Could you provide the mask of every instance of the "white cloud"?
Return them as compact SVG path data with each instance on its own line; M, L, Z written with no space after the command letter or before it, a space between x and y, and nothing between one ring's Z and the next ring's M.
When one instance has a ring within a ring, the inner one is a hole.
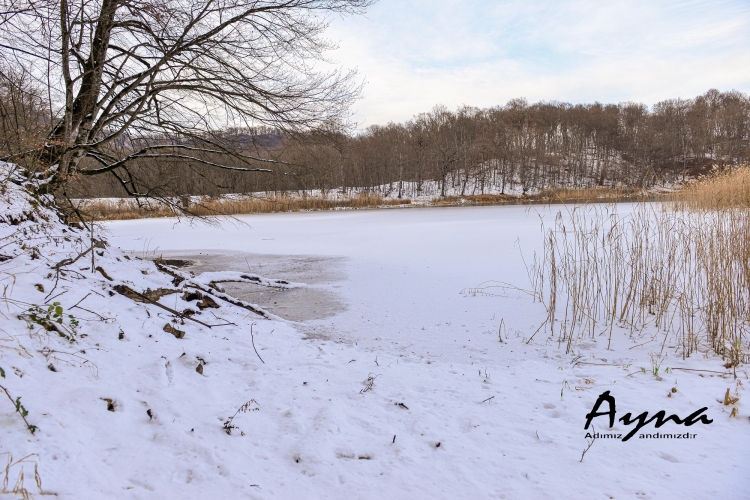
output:
M651 103L670 97L692 97L712 87L750 92L750 5L744 0L706 1L590 1L468 1L379 0L364 17L351 17L334 21L327 35L340 42L340 49L331 55L345 67L357 67L367 83L364 99L357 104L355 118L365 126L405 120L440 103L453 108L463 103L483 107L502 104L513 97L578 102L616 102L631 100Z

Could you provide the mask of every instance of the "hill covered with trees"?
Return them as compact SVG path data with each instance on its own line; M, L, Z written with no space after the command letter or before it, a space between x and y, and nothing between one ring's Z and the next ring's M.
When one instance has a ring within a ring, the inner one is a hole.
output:
M121 197L129 194L122 188L125 177L133 192L159 197L182 195L216 195L230 193L336 190L372 191L418 197L427 181L438 194L472 195L489 193L530 192L552 188L645 188L670 184L708 172L715 167L723 170L747 163L750 156L750 95L735 91L723 92L713 89L692 99L669 99L650 106L641 103L599 104L572 104L554 101L533 103L517 98L501 106L483 109L465 106L453 111L440 105L405 122L371 126L357 133L335 124L296 133L266 126L224 130L210 138L226 148L272 162L257 163L262 171L248 172L245 160L223 159L226 168L216 169L210 161L175 157L135 159L124 171L112 170L113 175L80 176L68 187L71 197ZM45 140L45 99L28 84L7 78L0 89L0 155L8 157ZM116 144L123 154L153 145L185 144L198 139L160 135L123 140ZM84 159L81 169L96 168L94 159Z

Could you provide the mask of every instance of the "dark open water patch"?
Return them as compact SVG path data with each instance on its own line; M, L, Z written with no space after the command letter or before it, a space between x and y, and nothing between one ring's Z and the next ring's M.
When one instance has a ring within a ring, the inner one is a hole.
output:
M222 285L228 294L252 304L256 304L273 314L291 321L302 322L329 318L346 310L347 306L335 289L346 277L344 270L346 259L341 257L293 255L276 255L229 252L204 251L196 253L166 252L161 255L164 263L175 266L198 275L204 272L225 271L247 272L269 278L310 285L303 288L280 288L263 286L251 283L226 283Z

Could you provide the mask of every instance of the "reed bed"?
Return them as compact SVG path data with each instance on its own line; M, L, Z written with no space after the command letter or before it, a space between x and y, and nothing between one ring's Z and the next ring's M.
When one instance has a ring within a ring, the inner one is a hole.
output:
M260 197L220 197L214 198L206 197L190 203L186 208L177 201L164 200L142 202L138 205L131 199L106 200L76 200L76 207L87 219L104 220L120 220L159 217L168 217L177 215L210 216L308 211L347 208L353 209L403 205L410 204L410 200L385 199L378 193L360 193L354 196L338 198L325 196L308 196L294 197L287 195Z
M551 202L568 203L593 202L608 200L616 202L621 201L626 201L641 200L654 194L641 189L632 187L628 188L619 188L595 187L593 188L582 188L578 189L568 188L544 189L532 198Z
M689 185L674 196L674 201L682 208L686 210L697 209L705 209L714 210L725 209L750 208L750 167L745 167L703 178Z
M521 202L522 198L515 195L497 194L482 194L478 195L453 196L437 197L430 202L430 205L434 206L479 205L515 204Z
M568 203L639 200L655 194L632 189L589 188L585 189L567 189L545 190L532 195L488 194L437 197L415 200L405 197L401 199L387 198L378 193L363 192L353 195L330 194L300 195L287 193L267 196L256 196L246 195L215 197L191 198L190 206L186 208L176 199L142 200L138 202L133 199L80 199L74 201L76 207L87 219L104 220L117 220L173 216L178 215L210 216L324 210L347 208L356 209L418 204L428 206L465 206L533 203Z
M674 345L684 357L708 350L718 353L730 368L748 362L748 345L750 329L750 215L748 170L739 170L696 183L666 203L637 203L629 214L621 215L616 205L584 205L559 211L551 227L543 227L544 253L533 260L529 272L535 297L543 302L548 312L544 327L569 353L582 340L606 335L610 346L615 325L627 327L631 336L653 333L650 342L657 341L662 353L666 345Z

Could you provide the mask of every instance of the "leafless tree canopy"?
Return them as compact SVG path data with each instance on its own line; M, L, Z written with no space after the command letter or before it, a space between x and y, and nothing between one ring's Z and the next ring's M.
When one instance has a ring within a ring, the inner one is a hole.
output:
M703 174L715 167L729 169L750 163L750 96L739 92L711 90L692 99L669 99L650 106L636 103L574 105L558 102L529 103L522 99L511 100L506 105L483 109L464 107L454 110L438 106L405 122L371 127L355 135L329 125L295 136L293 141L284 131L271 127L260 127L222 130L220 140L261 157L282 161L272 173L222 169L175 158L142 158L130 162L128 169L139 188L154 197L169 198L184 194L207 195L263 191L374 190L384 195L438 195L445 193L468 195L562 188L638 188L670 183ZM69 185L69 193L77 197L124 196L122 185L110 176L86 176ZM242 166L239 159L230 165ZM13 130L12 123L2 129ZM9 103L2 109L13 109Z
M465 106L453 111L440 105L407 121L372 127L353 135L330 127L306 133L292 142L282 133L274 135L262 130L246 131L247 136L233 135L234 140L248 142L252 137L266 145L268 153L288 163L284 171L267 175L229 171L218 172L209 183L200 165L180 171L163 163L159 169L144 167L138 170L144 176L159 171L162 178L173 178L179 187L173 193L209 194L263 191L365 189L406 196L447 194L476 195L492 192L531 191L550 188L636 188L667 184L709 172L714 166L727 170L750 162L750 96L740 92L711 90L692 99L668 99L652 106L631 102L616 104L572 104L560 102L530 103L523 99L513 99L505 105L482 109ZM90 194L96 196L123 196L120 187L99 185Z
M4 65L0 65L0 158L9 159L13 157L20 158L24 153L37 151L43 144L50 127L49 114L49 107L42 87L36 84L27 72Z
M373 0L78 0L0 0L0 157L49 170L59 186L76 187L79 195L102 196L140 195L165 198L180 194L351 188L403 189L406 182L419 193L425 180L438 180L438 193L480 194L521 188L523 192L551 187L646 186L700 173L714 165L730 167L750 161L750 97L740 92L711 90L693 99L669 99L651 107L638 103L572 105L559 102L529 103L521 98L486 110L466 106L454 111L440 105L404 123L392 123L352 135L346 130L347 110L360 91L351 72L322 70L326 51L334 46L323 36L328 15L362 12Z
M547 188L644 187L669 183L706 172L714 166L729 168L750 163L750 96L741 92L711 90L692 99L669 99L650 106L633 102L614 104L572 104L561 102L530 103L523 99L514 99L503 105L483 109L465 106L453 111L440 105L405 122L371 127L355 136L308 134L304 146L290 145L282 157L309 167L294 177L258 179L249 189L273 189L273 183L293 189L381 186L383 190L401 190L406 181L419 192L424 181L439 181L437 195L453 192L467 195L519 189L524 192Z
M351 72L319 70L326 54L334 45L323 36L329 14L361 13L370 0L3 0L0 9L0 57L4 68L12 68L46 91L50 113L45 144L36 146L45 165L60 165L55 175L63 182L78 173L88 175L111 172L129 194L138 194L127 170L132 162L145 159L172 159L223 168L254 170L274 161L240 151L215 132L231 126L269 126L293 132L347 119L347 109L359 91ZM236 161L231 168L225 160L228 156Z

